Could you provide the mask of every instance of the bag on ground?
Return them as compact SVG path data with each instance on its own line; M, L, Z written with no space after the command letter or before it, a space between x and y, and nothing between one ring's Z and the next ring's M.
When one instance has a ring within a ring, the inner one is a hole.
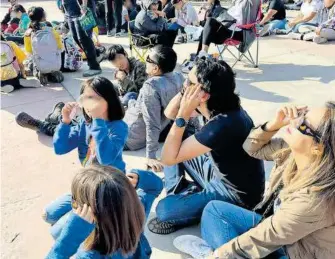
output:
M75 44L73 39L72 36L65 36L67 37L63 38L63 44L65 49L65 53L64 64L63 63L64 68L68 69L72 71L76 71L82 67L83 61L81 53Z
M1 67L0 80L3 81L13 79L18 77L20 69L13 49L8 42L1 41Z
M53 34L52 28L47 27L43 30L40 30L32 33L31 38L32 43L33 57L34 65L39 72L44 74L49 73L56 71L59 71L61 67L61 52L58 48L56 40Z

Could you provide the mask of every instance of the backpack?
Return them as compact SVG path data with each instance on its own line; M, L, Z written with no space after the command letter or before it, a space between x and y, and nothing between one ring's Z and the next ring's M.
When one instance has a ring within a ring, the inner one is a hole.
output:
M1 41L1 67L0 80L3 81L13 79L18 77L20 69L13 49L10 44L4 41Z
M74 43L73 38L70 36L66 36L63 40L63 42L65 50L65 55L63 67L66 69L73 71L76 71L82 67L83 61L82 56L79 50Z
M33 59L34 65L40 73L45 74L57 71L60 71L61 65L61 52L58 48L56 40L53 34L53 29L49 27L45 27L43 30L39 30L31 34L32 47L33 53Z

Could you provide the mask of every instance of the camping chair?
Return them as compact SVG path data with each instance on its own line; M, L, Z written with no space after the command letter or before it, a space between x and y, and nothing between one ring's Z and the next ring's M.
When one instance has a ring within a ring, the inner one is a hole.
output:
M130 21L128 24L129 48L130 46L130 55L133 56L133 50L136 56L141 60L139 61L145 62L146 56L147 53L150 48L155 47L152 41L153 40L148 37L143 36L139 34L133 33L134 23L136 21Z
M240 61L244 58L252 65L256 68L258 67L259 45L259 32L257 26L261 19L262 9L261 7L262 3L260 0L256 21L250 24L236 25L232 33L231 37L223 42L223 48L220 48L221 45L217 45L218 52L221 59L223 60L223 53L227 50L235 59L235 63L231 66L234 67L238 61ZM243 42L233 39L236 28L242 29L244 38L244 40L249 32L253 38L247 45ZM256 54L255 61L251 54L250 48L256 39ZM238 52L237 56L229 47L234 47Z

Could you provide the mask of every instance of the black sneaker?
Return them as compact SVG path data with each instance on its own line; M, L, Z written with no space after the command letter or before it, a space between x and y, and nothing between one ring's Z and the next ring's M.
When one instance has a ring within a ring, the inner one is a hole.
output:
M171 233L175 232L181 228L177 226L176 226L173 221L161 221L156 217L155 217L148 222L148 229L153 233L163 235L171 234Z
M37 131L39 131L41 127L43 124L43 122L34 118L28 114L24 112L20 112L15 118L16 121L18 125L19 125L22 127Z
M53 72L47 75L48 81L54 83L60 83L64 81L64 77L61 71L56 71L54 72Z
M46 121L47 121L53 124L57 124L58 126L59 122L59 118L61 115L62 110L65 105L63 102L58 102L60 103L57 103L54 107L52 112L46 117Z

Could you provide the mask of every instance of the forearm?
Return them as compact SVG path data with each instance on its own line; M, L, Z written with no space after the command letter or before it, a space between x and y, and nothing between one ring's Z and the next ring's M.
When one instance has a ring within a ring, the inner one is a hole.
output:
M88 0L82 0L82 6L87 7Z
M169 103L167 107L166 107L164 111L164 115L169 119L174 120L176 117L178 113L180 107L180 103L182 98L182 96L179 92Z
M182 128L176 126L175 122L170 130L170 131L166 139L165 143L163 147L161 161L162 159L163 164L169 165L173 165L177 163L177 159L182 143L182 138L186 127L182 127Z
M258 24L263 25L267 22L270 21L273 15L271 12L267 12L265 16L264 16L262 20L262 21Z

